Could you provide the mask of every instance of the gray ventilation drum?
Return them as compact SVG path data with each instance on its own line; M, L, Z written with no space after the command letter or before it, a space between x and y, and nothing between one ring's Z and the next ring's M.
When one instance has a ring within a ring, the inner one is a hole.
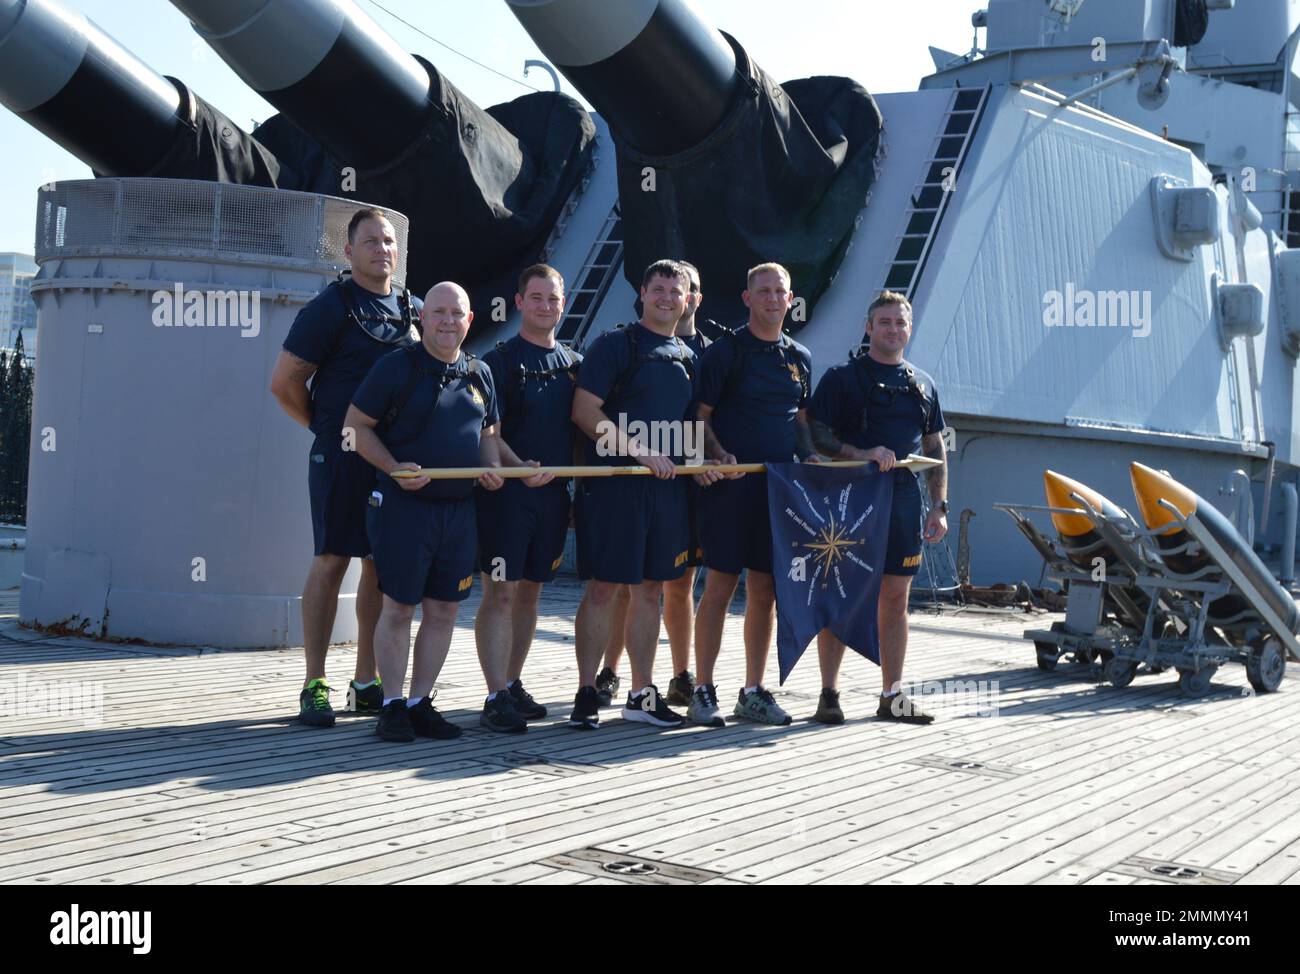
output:
M36 227L38 355L30 462L26 563L21 585L20 618L22 623L153 642L230 646L301 645L300 593L313 550L305 476L312 435L288 418L268 391L272 368L294 317L347 263L343 255L348 219L363 203L310 194L197 181L132 178L62 182L40 192ZM353 607L358 566L354 565L344 583L332 642L356 638ZM400 247L395 285L405 282L408 219L388 210Z

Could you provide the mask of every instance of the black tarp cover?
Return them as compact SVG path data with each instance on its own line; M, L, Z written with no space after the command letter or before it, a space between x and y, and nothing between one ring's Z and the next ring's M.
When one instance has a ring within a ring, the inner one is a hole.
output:
M1180 47L1198 44L1204 37L1208 29L1209 19L1208 5L1206 0L1177 0L1173 44Z
M270 187L298 188L284 185L283 179L295 180L291 173L284 171L275 154L175 78L167 78L180 93L183 118L173 145L153 171L139 175L160 178L178 178Z
M468 288L476 315L488 316L494 297L503 297L512 308L518 272L536 261L563 205L588 165L596 130L586 111L572 97L550 92L530 94L484 111L425 62L430 78L430 113L424 129L412 133L407 151L381 169L355 172L355 188L343 189L343 166L282 115L271 118L253 133L293 176L294 186L282 181L280 187L348 197L396 209L410 219L407 263L409 287L419 294L440 280L453 279Z
M638 289L645 266L662 257L684 258L699 266L709 314L734 326L748 317L740 298L748 268L773 259L791 270L795 295L804 298L809 312L831 282L874 180L883 119L872 96L852 80L838 77L813 77L779 85L749 59L743 48L730 36L742 82L736 102L716 131L700 145L666 158L640 153L615 136L627 280ZM647 168L654 170L654 191L644 190ZM791 320L789 326L796 330L802 322Z

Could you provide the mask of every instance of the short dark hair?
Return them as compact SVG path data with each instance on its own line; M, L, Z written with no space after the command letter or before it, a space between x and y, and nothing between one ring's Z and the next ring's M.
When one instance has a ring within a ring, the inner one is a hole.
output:
M353 214L349 221L347 228L347 237L349 244L354 241L356 228L363 222L369 219L378 219L390 222L387 215L383 210L376 207L361 208Z
M689 277L679 261L670 259L662 259L654 262L646 268L643 276L641 288L647 287L653 278L657 276L682 279L686 280L689 288Z
M694 272L694 279L697 281L701 281L701 289L702 287L702 279L698 268L691 262L684 260L678 260L677 263L684 269L691 272ZM688 284L690 280L690 278L688 274Z
M893 305L898 306L907 313L909 320L911 319L912 311L911 305L906 296L901 293L889 290L885 290L878 295L868 307L866 322L871 322L874 312L878 308Z
M528 284L535 278L549 278L555 280L563 291L565 285L563 277L558 270L545 263L537 263L526 268L520 275L518 285L518 294L521 296L525 295Z

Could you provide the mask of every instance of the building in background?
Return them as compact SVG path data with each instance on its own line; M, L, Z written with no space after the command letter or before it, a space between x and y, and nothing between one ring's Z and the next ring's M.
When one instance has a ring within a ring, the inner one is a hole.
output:
M36 351L36 308L30 293L31 282L38 269L32 255L10 252L0 252L0 348L13 349L21 332L26 355L34 358Z

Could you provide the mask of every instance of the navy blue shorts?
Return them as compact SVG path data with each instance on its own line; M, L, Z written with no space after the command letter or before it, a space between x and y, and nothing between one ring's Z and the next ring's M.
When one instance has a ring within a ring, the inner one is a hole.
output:
M504 567L505 581L526 580L539 583L552 582L562 561L569 522L570 502L567 483L556 481L539 488L530 488L517 480L507 480L504 486L496 491L476 490L479 570L491 575L498 566Z
M704 551L703 564L709 569L738 576L743 568L771 574L773 570L772 540L766 479L763 475L749 474L737 481L724 480L699 490L699 514L700 538Z
M309 455L308 485L316 555L328 554L352 557L364 557L372 553L366 527L367 500L376 483L376 470L355 451L342 451L341 436L327 435L318 436Z
M688 520L688 557L686 563L686 568L697 568L703 564L703 548L700 533L699 511L700 495L704 489L694 482L693 478L684 478L686 493Z
M661 480L648 476L626 476L620 477L579 479L575 504L578 572L581 578L621 584L638 584L645 580L669 581L683 576L689 556L689 530L685 482L681 479Z
M473 498L449 501L430 501L411 496L399 488L389 487L385 489L376 488L366 509L366 521L380 590L393 600L406 605L416 605L424 598L447 602L460 602L469 595L473 583L476 545L475 504Z
M886 575L916 576L921 564L922 533L920 485L916 476L907 470L900 470L895 475L887 551L883 570Z

